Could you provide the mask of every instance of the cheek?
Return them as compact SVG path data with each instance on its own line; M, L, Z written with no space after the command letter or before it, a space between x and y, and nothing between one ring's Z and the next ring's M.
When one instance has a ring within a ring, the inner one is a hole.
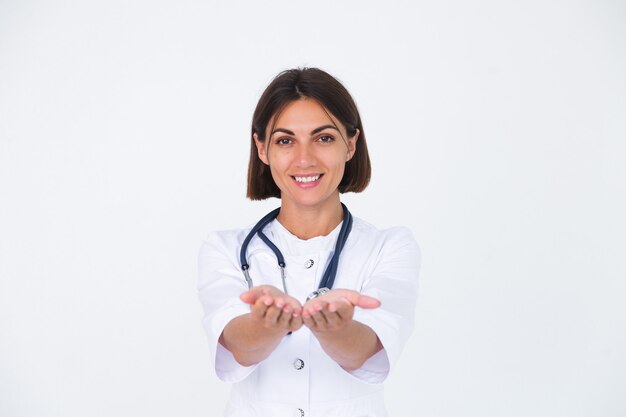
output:
M333 155L328 158L327 157L328 164L327 162L327 166L331 167L340 174L342 174L345 169L346 159L346 155L344 154L338 153L334 153Z
M289 166L289 159L284 152L274 152L269 154L269 159L270 163L269 165L272 176L275 182L279 183L284 175Z
M341 161L338 166L337 170L338 176L340 179L344 177L343 176L345 172L345 161Z
M290 159L289 152L280 151L280 152L277 151L269 153L269 157L270 167L274 170L280 171L289 165Z

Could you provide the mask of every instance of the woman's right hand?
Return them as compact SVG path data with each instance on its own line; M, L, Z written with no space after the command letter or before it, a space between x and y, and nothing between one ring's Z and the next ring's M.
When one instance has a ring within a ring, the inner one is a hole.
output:
M262 325L266 329L284 333L296 331L303 325L302 316L302 306L298 300L286 294L275 287L268 285L260 285L252 288L240 295L240 299L244 302L250 305L251 313L251 317Z

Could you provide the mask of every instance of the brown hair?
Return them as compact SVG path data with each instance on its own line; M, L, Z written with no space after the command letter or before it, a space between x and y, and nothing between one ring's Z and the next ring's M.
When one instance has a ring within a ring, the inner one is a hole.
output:
M317 68L297 68L280 72L266 88L258 102L252 119L250 157L248 167L248 178L247 197L253 200L261 200L273 197L280 198L280 190L273 180L269 166L265 165L259 158L253 135L257 134L259 141L265 142L267 127L271 119L275 116L274 121L289 103L304 98L313 99L342 123L350 137L354 136L358 128L359 134L354 155L346 164L343 177L338 187L340 193L363 191L369 183L371 175L371 166L361 119L356 104L344 86L336 79L324 71Z

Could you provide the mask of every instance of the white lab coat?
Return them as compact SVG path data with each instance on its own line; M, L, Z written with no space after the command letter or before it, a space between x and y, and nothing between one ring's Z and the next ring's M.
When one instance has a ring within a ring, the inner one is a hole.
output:
M352 229L340 258L334 288L352 289L381 300L381 307L373 310L355 309L354 319L369 326L376 332L384 348L368 360L360 369L350 372L343 369L326 354L306 326L285 337L268 358L256 365L245 367L238 364L231 353L217 342L222 330L230 320L251 310L238 297L248 288L241 270L239 256L241 245L251 228L210 233L199 252L199 297L205 313L203 323L210 342L212 364L219 379L234 384L224 417L383 417L387 415L384 405L382 383L394 366L413 327L420 259L420 250L409 229L399 227L380 231L355 216ZM288 293L303 303L309 293L317 288L332 254L340 226L328 235L304 241L292 235L276 220L266 226L264 232L285 256ZM247 257L254 285L268 284L282 289L281 277L275 254L256 236L249 244Z

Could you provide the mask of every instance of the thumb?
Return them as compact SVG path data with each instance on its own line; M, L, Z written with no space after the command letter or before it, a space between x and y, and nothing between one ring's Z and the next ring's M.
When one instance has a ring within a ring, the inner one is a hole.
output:
M373 309L378 308L381 304L380 300L377 299L366 295L360 295L358 298L357 303L354 305L364 309Z
M360 294L356 291L352 290L347 290L339 289L335 291L341 292L341 296L348 301L354 306L366 309L372 309L377 308L382 304L379 300L370 296Z
M244 303L253 305L262 294L262 292L257 288L252 288L240 294L240 298Z

